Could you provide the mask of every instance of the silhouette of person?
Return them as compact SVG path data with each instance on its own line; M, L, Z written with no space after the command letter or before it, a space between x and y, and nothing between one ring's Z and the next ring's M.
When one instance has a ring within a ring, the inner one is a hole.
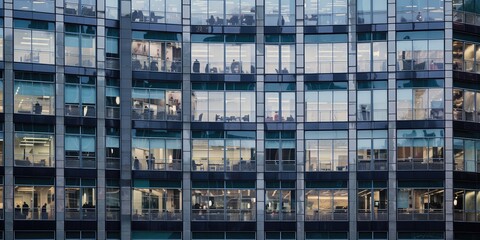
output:
M23 213L25 220L28 215L29 210L29 206L25 201L22 206L22 215Z
M148 155L147 157L146 155L146 162L148 171L149 169L150 171L152 167L151 166L151 162Z
M420 22L423 21L423 15L422 17L421 12L418 12L416 19L416 20Z
M200 61L199 63L198 59L195 59L194 63L193 64L193 72L195 73L199 73L200 67Z
M140 163L137 157L135 155L134 162L134 170L140 170Z
M41 213L41 218L44 219L48 219L47 210L47 203L46 203L42 206Z
M212 14L208 21L209 26L210 25L214 25L215 23L215 19L213 15Z
M232 73L239 73L240 71L239 66L240 68L240 66L239 62L236 62L234 58L233 61L231 65L231 69Z

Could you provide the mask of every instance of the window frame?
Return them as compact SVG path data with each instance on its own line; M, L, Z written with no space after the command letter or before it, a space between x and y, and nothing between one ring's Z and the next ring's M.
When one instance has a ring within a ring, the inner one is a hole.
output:
M348 131L340 130L334 131L305 131L305 172L349 172L348 154L349 156L348 141ZM322 158L322 150L327 148L326 143L330 144L328 146L330 150L329 154L323 154L326 155L330 155L328 161ZM314 163L311 163L312 159L310 152L318 152L317 160L313 159ZM345 149L337 149L337 144L341 144ZM346 155L339 155L338 152L342 153L346 153ZM340 156L347 157L344 159L340 159ZM322 149L322 143L325 144ZM312 146L309 144L317 144ZM323 167L322 169L322 165L327 165ZM312 148L316 146L316 149ZM317 166L315 169L315 164Z
M64 64L67 66L72 66L94 68L96 67L97 48L96 50L97 43L96 32L97 31L96 26L87 25L69 24L65 24L65 32L64 36L65 46L65 57ZM93 55L88 55L83 52L88 50L93 48ZM87 40L93 44L91 48L84 47L88 44ZM76 46L70 46L68 45L74 42ZM74 50L68 48L76 48ZM71 57L74 60L70 60ZM72 61L71 63L68 61ZM67 39L70 38L70 40Z
M97 193L96 179L82 178L66 178L65 181L65 220L72 220L95 221L97 218L97 205L97 201L96 197ZM75 191L71 194L75 194L78 190L78 196L88 195L89 189L92 194L92 199L93 203L89 202L81 203L84 202L80 199L76 199L74 195L73 198L70 198L68 191ZM71 200L78 200L70 208L70 203L74 202ZM92 186L91 181L94 181ZM68 201L72 201L69 203ZM88 211L93 210L94 211Z
M388 221L389 214L388 211L388 190L387 181L358 181L357 186L358 186L357 193L357 221ZM367 206L364 208L361 207L362 198L361 194L363 193L366 195L371 195L368 197L364 197L367 199L364 202ZM382 202L381 197L381 193L383 190L384 198ZM378 201L375 196L378 194Z
M51 65L55 64L56 49L55 48L56 39L55 32L55 23L51 22L43 21L35 21L15 19L14 22L14 61L23 63L46 64ZM47 33L50 39L47 43L43 42L34 42L34 40L39 41L45 39ZM27 50L19 48L20 45L29 45L29 49ZM46 58L39 56L43 53L47 53L48 57L47 60L42 60ZM21 36L25 34L27 34L27 37L22 37L21 39L17 39L16 36ZM21 52L24 52L24 59L20 56L19 60L17 55L21 55ZM44 51L41 49L46 47L52 48ZM37 56L38 53L38 60L35 60ZM29 55L30 59L27 58Z
M94 118L98 115L96 113L97 109L97 99L96 92L97 88L96 84L97 82L97 78L93 76L73 75L65 75L65 85L64 83L65 91L65 108L65 115L70 116L87 117ZM71 87L71 91L75 90L78 96L78 103L73 101L67 101L67 97L73 97L69 95L68 96L67 87ZM84 99L83 92L88 92L92 93L93 89L93 95L92 95L94 103L93 104L88 102L89 99Z
M254 172L256 169L256 154L257 150L255 140L256 133L253 131L228 131L222 132L218 131L214 132L198 132L194 131L192 134L192 172ZM239 157L237 151L237 146L233 146L236 142L240 147ZM204 148L196 149L196 146L201 146L203 145L207 145L206 151ZM231 158L229 157L229 152L233 155L238 155ZM215 153L221 151L221 154L213 154ZM208 157L202 157L206 153ZM232 142L232 146L228 145Z
M132 161L132 170L151 171L182 171L182 164L184 160L182 154L182 144L181 133L177 131L145 130L147 129L132 129L132 143L131 147ZM136 148L141 152L144 151L140 158L137 157ZM147 144L148 148L143 149L144 145L141 144ZM147 151L148 156L143 157ZM171 151L171 156L167 154ZM160 164L159 168L155 167ZM158 147L160 143L162 146ZM157 156L158 160L154 157ZM172 148L177 147L179 148Z
M397 171L411 171L440 170L445 170L445 150L444 129L403 129L401 130L397 130L397 142L396 146L397 152ZM417 158L413 155L422 153L421 158ZM427 152L426 159L423 153L426 148ZM405 145L401 145L403 140L407 142ZM422 143L427 145L419 146ZM434 146L437 144L442 146ZM405 155L402 159L401 155ZM422 151L418 150L421 147Z

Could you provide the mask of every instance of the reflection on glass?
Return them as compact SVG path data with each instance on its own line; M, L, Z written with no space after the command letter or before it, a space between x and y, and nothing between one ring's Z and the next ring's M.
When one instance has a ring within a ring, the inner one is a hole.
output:
M65 14L74 15L86 16L91 17L95 17L96 15L96 1L94 0L64 0L64 12Z
M418 129L414 130L398 130L397 133L398 137L397 144L397 166L398 170L422 170L435 169L440 170L444 169L444 147L443 130L431 129Z
M323 43L319 44L305 44L306 51L305 54L305 73L340 73L347 72L347 57L348 53L347 48L347 43Z
M388 220L387 210L388 203L387 199L388 197L387 193L387 189L358 189L358 197L357 195L358 203L358 220L363 221L381 220L385 221Z
M478 172L480 165L478 160L480 160L480 141L472 139L468 139L454 138L454 170L457 171Z
M407 0L398 0L396 5L397 7L397 21L402 23L407 22L421 22L440 21L444 21L444 1L429 1Z
M266 118L265 121L270 122L270 121L281 122L287 121L288 122L293 122L295 118L295 92L265 92L265 114Z
M444 190L439 188L440 189L409 189L399 188L397 194L397 210L398 214L397 216L398 220L403 221L416 221L421 220L440 221L444 219L443 213L444 205Z
M65 135L65 167L74 168L96 168L96 144L95 129L91 129L91 132L87 133L78 134L76 135L69 133ZM85 127L80 130L85 131Z
M87 76L66 75L65 94L65 115L71 116L96 117L96 88L95 86L96 78Z
M132 0L132 21L137 22L167 23L168 24L181 24L181 1L175 0Z
M256 189L239 189L233 188L223 189L192 189L192 221L256 221Z
M454 221L475 222L480 221L479 213L480 211L480 195L479 191L475 190L454 189L454 199L453 203L454 213Z
M181 47L181 43L177 42L167 42L140 40L132 40L132 66L133 70L143 71L176 72L181 72L182 65L181 60L182 54Z
M139 221L180 221L182 218L182 195L180 189L152 188L133 188L132 205L132 220Z
M192 73L206 73L215 74L219 73L224 74L250 74L255 73L255 44L251 43L192 43Z
M347 25L348 9L347 0L305 0L305 25Z
M358 131L357 134L358 138L357 143L357 171L383 171L387 170L388 150L388 143L387 132L383 130L375 130L373 131L366 130L362 131Z
M266 190L265 209L265 221L291 221L295 220L295 206L296 202L295 197L295 190L283 190L280 189L276 190Z
M287 0L265 0L265 26L293 26L295 23L295 1Z
M255 92L251 91L205 91L192 91L192 121L209 122L252 122L256 121L255 116Z
M181 120L182 108L181 95L181 91L171 91L167 90L150 88L151 89L136 88L132 88L132 119L147 120L170 121L177 121Z
M306 171L348 171L348 156L347 133L344 131L320 131L318 132L308 132L307 134L315 136L313 137L306 137Z
M176 171L181 170L181 165L182 155L181 151L182 147L181 140L177 139L170 139L163 137L145 136L141 137L140 136L132 138L132 162L133 170L139 170Z
M429 70L443 70L444 66L444 45L443 40L414 40L412 41L402 40L397 42L397 60L398 70L408 71Z
M53 83L45 82L21 81L15 81L14 87L15 91L14 100L14 112L17 113L37 114L44 115L53 115L55 110L55 87Z
M49 167L53 167L55 162L54 139L54 135L47 133L21 132L16 132L15 135L14 146L14 150L15 166L22 166Z
M15 29L14 32L14 61L19 62L25 62L47 64L55 64L55 33L53 32L30 30Z
M444 106L443 102L444 98L444 93L443 89L432 89L434 88L426 89L417 88L415 89L397 89L397 120L438 120L444 118Z
M108 19L118 20L119 12L119 1L117 0L106 0L105 7L105 17Z
M306 204L306 212L305 221L329 221L333 220L338 221L344 221L348 219L348 191L341 189L333 189L327 190L322 189L318 190L306 190L306 194L305 198Z
M120 219L120 189L116 183L116 186L108 186L108 182L105 194L106 200L106 219L110 221L119 221Z
M93 186L71 186L69 185L65 186L65 220L96 220L96 197L97 199L94 179L93 182Z
M55 0L15 0L14 2L13 0L15 10L30 11L41 12L54 13L55 9L54 10L55 4Z
M311 91L305 92L307 110L306 108L306 122L328 122L343 121L347 121L347 91L337 90L339 91L316 91L318 92Z
M360 24L384 23L387 23L387 0L357 0L357 23Z
M196 139L192 141L192 171L230 171L234 172L255 171L256 167L256 153L255 140L239 139L202 139L204 140Z
M42 186L42 184L36 185L15 185L14 196L15 212L14 216L15 220L55 220L55 203L54 201L55 189L53 185L49 186Z
M192 9L191 13L192 17L192 25L210 25L251 26L255 25L255 1L253 0L191 0Z

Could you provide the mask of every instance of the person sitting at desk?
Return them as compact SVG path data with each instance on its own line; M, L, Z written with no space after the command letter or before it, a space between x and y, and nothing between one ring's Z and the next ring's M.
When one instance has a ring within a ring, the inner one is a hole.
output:
M239 23L239 19L238 15L233 15L230 19L229 21L231 25L238 25Z

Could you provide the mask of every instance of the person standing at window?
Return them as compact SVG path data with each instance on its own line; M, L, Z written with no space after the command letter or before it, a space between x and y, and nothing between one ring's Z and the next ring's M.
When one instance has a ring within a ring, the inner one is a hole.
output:
M421 13L422 12L418 12L416 19L416 20L420 22L423 21L423 17Z
M134 162L134 170L140 170L140 163L137 157L135 155Z

